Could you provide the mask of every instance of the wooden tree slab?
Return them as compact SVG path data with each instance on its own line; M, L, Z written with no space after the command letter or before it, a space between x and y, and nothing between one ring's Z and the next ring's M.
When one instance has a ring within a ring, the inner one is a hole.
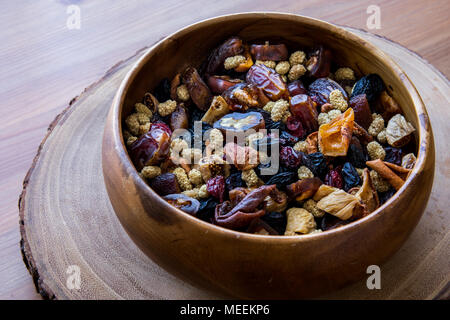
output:
M105 190L101 166L101 143L104 124L115 91L128 70L145 50L141 50L134 56L117 64L101 79L71 101L70 105L52 122L24 181L24 188L19 200L21 245L24 261L34 280L37 290L44 298L55 299L211 299L224 298L209 292L192 287L164 271L142 253L127 236L115 215ZM353 299L385 299L394 298L407 299L448 298L450 290L450 269L449 234L450 216L447 212L450 205L448 186L450 175L449 115L450 89L448 80L436 69L414 53L395 43L360 30L349 29L376 45L394 58L415 84L427 107L433 128L436 147L436 172L433 189L427 209L419 224L406 243L388 262L381 266L382 290L367 290L365 280L328 295L322 298ZM80 289L66 285L71 272L68 266L77 266L80 271Z

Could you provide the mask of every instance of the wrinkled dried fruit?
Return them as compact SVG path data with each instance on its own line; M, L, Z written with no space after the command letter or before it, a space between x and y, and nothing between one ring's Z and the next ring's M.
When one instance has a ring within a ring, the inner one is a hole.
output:
M344 185L342 176L341 173L342 169L340 166L338 167L330 170L326 175L324 179L325 184L339 189L343 189L343 185Z
M177 89L181 84L181 76L180 74L176 74L172 80L171 82L170 93L170 99L176 101L178 97L177 96ZM164 101L166 101L165 99Z
M269 68L262 64L256 64L251 67L247 73L246 77L246 81L251 84L255 85L257 88L261 89L264 93L270 100L275 101L287 96L288 92L286 86L280 75L273 70Z
M290 169L294 169L299 167L302 161L302 157L291 147L287 146L286 147L282 147L280 151L280 164L285 167Z
M296 172L286 171L288 172L281 172L276 174L272 176L265 176L269 178L265 184L270 185L274 184L276 185L278 189L282 190L286 188L286 186L298 180L298 177Z
M388 162L401 166L402 164L402 150L398 148L390 147L385 147L384 149L386 153L385 158L384 156L384 161Z
M320 178L324 177L327 171L327 163L325 158L323 154L319 152L315 152L317 153L312 153L307 155L303 155L302 163L312 171L314 175L320 177Z
M357 81L353 89L351 97L354 97L361 94L365 94L369 102L374 102L385 88L383 81L378 74L370 74L363 77Z
M200 206L198 211L196 215L200 219L211 223L213 219L216 206L218 205L218 201L213 198L214 197L210 197L208 198L200 201Z
M194 199L183 194L170 194L163 197L168 203L185 212L191 215L195 216L199 209L200 208L200 204L198 200Z
M389 144L394 147L401 147L405 145L410 141L411 137L411 133L415 131L414 127L408 122L406 120L402 115L398 114L390 119L386 128L386 138Z
M403 156L401 166L407 169L412 169L414 166L417 159L413 153L406 154L408 155Z
M329 76L331 63L332 55L330 50L321 46L316 50L315 50L306 63L306 67L310 74L312 76L316 78L321 78Z
M208 60L208 64L206 68L206 73L211 75L216 73L223 68L223 64L226 58L234 56L241 54L244 50L242 40L237 37L232 37L227 40L220 46L213 51L210 56Z
M201 119L202 122L205 122L211 125L216 121L225 115L229 112L229 107L227 103L223 97L219 96L215 96L212 101L211 105L207 111L203 116Z
M365 206L365 210L367 214L372 212L376 210L380 205L379 201L378 194L374 186L370 177L369 170L366 168L363 173L363 183L360 189L355 195L359 200L363 202Z
M261 104L262 105L260 94L260 90L253 85L245 83L239 83L229 88L222 93L222 96L228 104L230 109L234 111L244 111L252 107L257 107Z
M210 195L217 199L221 202L223 202L223 200L225 189L225 181L223 176L219 175L208 180L207 185L207 190Z
M211 101L213 97L209 88L204 82L200 76L195 68L190 67L186 69L183 75L183 81L186 85L190 96L194 103L199 109L206 111L210 105Z
M246 186L245 182L242 180L241 176L242 176L241 172L235 172L237 173L230 174L230 175L225 181L226 188L228 192L236 188L245 188Z
M233 86L239 83L242 83L242 80L238 79L232 79L231 80L229 76L209 76L207 80L207 83L211 91L216 94L221 94L228 89Z
M299 141L299 139L298 137L291 134L286 131L282 131L279 138L280 144L283 146L292 146Z
M351 108L354 110L355 116L355 122L357 123L367 131L369 127L372 122L372 114L366 97L364 93L360 95L354 96L350 99L349 103Z
M159 104L158 100L150 93L145 93L143 100L143 104L147 106L152 112L153 113L155 113ZM160 100L163 101L167 101L165 100Z
M179 104L175 110L170 116L170 127L172 131L176 130L177 129L187 129L189 123L188 118L188 114L186 108L185 108L183 103Z
M308 178L299 180L296 182L291 184L286 187L286 192L288 196L292 199L296 199L297 201L301 201L309 198L313 196L317 191L322 184L322 182L319 178L316 177L312 178Z
M151 125L150 131L146 133L139 138L131 145L130 150L130 155L134 163L139 171L145 166L157 164L164 160L167 156L169 152L170 142L170 135L164 130L154 124Z
M235 112L226 115L214 123L213 127L220 130L225 134L228 132L233 133L245 131L251 129L256 131L260 129L265 129L265 124L264 119L260 113L256 112L250 112L244 113Z
M307 90L306 89L301 81L302 80L297 80L290 82L287 87L289 94L292 97L301 94L307 94Z
M308 135L308 136L305 141L306 141L307 145L306 148L307 154L310 154L318 152L318 131L317 131Z
M349 194L342 190L337 190L323 198L317 203L317 207L322 210L335 216L343 220L347 220L353 216L359 216L364 207L354 195Z
M344 190L347 191L352 188L358 186L361 182L361 180L358 174L358 173L351 163L347 162L346 162L342 168L341 174L344 184Z
M290 131L291 135L292 135L298 138L302 138L306 133L306 132L303 127L302 122L300 118L296 116L290 116L287 118L286 125L287 129Z
M381 94L380 99L382 110L380 110L380 114L381 113L383 118L386 122L392 117L396 114L401 113L401 109L400 108L394 99L385 91L384 90Z
M290 112L301 121L303 127L306 131L306 133L311 133L309 132L317 131L318 127L318 120L317 122L318 115L317 110L313 102L309 96L304 94L300 94L295 96L291 98L290 103Z
M288 56L288 52L287 47L283 44L271 45L267 43L263 45L251 45L250 52L254 56L256 60L269 61L283 61L287 60Z
M348 148L352 136L354 120L354 114L353 109L349 108L345 113L337 117L329 123L321 125L319 129L319 143L320 149L324 155L336 157L337 156L346 156Z
M286 215L285 213L273 212L269 212L260 218L260 219L264 221L270 226L274 229L280 234L284 234L286 227L287 220Z
M365 162L369 159L367 159L363 149L360 142L357 138L353 136L351 140L347 154L347 158L352 165L356 168L361 168L365 167Z
M329 96L332 91L337 89L340 90L344 98L348 101L348 97L346 91L336 82L328 78L321 78L316 80L310 85L308 89L308 93L312 100L320 106L328 102Z
M180 193L181 191L175 175L171 173L164 173L154 178L149 181L149 185L155 192L161 196L172 194Z
M221 175L225 177L228 177L230 170L230 166L223 158L213 154L213 155L208 156L201 158L198 164L198 169L201 173L204 181L208 181L209 179L218 175Z

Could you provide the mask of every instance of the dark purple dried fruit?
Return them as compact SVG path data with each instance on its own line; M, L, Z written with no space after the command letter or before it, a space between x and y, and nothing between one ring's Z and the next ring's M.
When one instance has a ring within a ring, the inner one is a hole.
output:
M323 154L319 152L315 152L317 153L312 153L307 155L303 154L303 158L302 160L303 164L311 170L315 176L322 178L324 177L327 171L327 163L325 158Z
M348 100L347 94L345 90L336 82L328 78L321 78L316 80L309 86L308 91L310 97L314 101L320 106L328 102L329 95L331 91L338 89L340 90L346 100Z
M354 113L354 120L362 127L367 131L372 121L372 114L366 97L364 93L361 95L354 96L350 99L349 104L352 109L353 109Z
M260 219L264 221L281 235L283 235L285 231L287 222L287 218L285 213L274 212L271 212L267 213L263 216Z
M240 171L238 171L238 172L230 174L231 175L227 177L225 181L226 188L228 192L236 188L242 187L246 187L246 185L244 181L242 179L242 175Z
M397 191L393 188L392 188L387 191L382 193L378 193L379 197L380 205L381 205L388 201L396 192Z
M343 185L344 185L343 179L341 173L342 168L340 166L330 170L326 175L324 179L324 184L341 189L343 189Z
M285 167L290 169L294 169L299 167L302 161L302 157L291 147L287 146L286 147L282 147L280 151L280 164Z
M266 185L270 185L274 184L276 185L278 189L283 190L287 187L286 186L298 180L298 176L297 172L288 171L286 172L282 172L275 174L277 175L269 176L264 176L270 178L265 183Z
M388 162L401 166L402 162L402 150L399 148L392 147L388 146L389 147L384 148L386 155L384 159L384 161Z
M223 177L224 176L218 175L213 178L209 179L207 183L207 190L210 195L217 199L221 202L223 201L225 189L225 181Z
M211 223L214 216L215 209L219 202L212 197L200 201L200 206L198 211L196 215L200 219Z
M149 181L149 185L155 192L161 196L172 194L180 193L181 191L175 175L171 173L164 173L154 178Z
M179 209L191 215L195 216L198 211L200 207L200 204L198 200L194 199L183 194L170 194L163 197L167 202Z
M158 123L152 125L149 131L140 137L130 146L130 155L136 167L139 171L145 166L158 164L166 158L169 152L170 142L170 136L164 128L167 125Z
M354 97L361 94L366 94L367 100L370 102L374 102L385 89L384 82L378 74L370 74L363 77L357 81L353 89L351 97Z
M209 88L205 83L198 73L196 69L189 66L183 74L183 82L185 83L188 90L191 98L196 106L200 109L206 111L209 107L213 97L211 92Z
M347 162L346 162L342 168L341 175L344 182L344 190L347 191L354 187L355 187L361 184L361 180L358 174L358 173L351 163Z
M364 168L365 166L365 162L368 160L359 140L355 137L352 137L352 138L347 154L347 158L350 163L356 168Z

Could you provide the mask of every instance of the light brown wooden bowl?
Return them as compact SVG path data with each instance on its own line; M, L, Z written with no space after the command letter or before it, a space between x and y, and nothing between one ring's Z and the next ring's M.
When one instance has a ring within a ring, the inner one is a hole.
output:
M120 222L133 240L148 256L168 271L193 284L241 298L300 298L311 297L340 288L363 277L369 265L380 265L402 245L418 222L427 203L433 182L435 154L431 126L423 103L412 83L400 68L385 54L362 39L336 26L317 20L296 15L276 13L244 13L218 17L191 25L167 37L149 49L130 71L118 90L108 117L103 138L103 171L109 197ZM232 231L204 222L173 207L163 200L140 178L127 153L122 136L122 121L136 101L140 101L145 92L153 88L164 77L170 78L190 65L198 66L211 50L232 34L247 40L279 40L289 45L309 45L320 42L331 48L338 63L352 68L361 74L378 73L387 85L389 92L401 106L407 119L415 126L418 149L417 162L407 182L389 201L367 217L342 227L318 234L291 237L255 235Z

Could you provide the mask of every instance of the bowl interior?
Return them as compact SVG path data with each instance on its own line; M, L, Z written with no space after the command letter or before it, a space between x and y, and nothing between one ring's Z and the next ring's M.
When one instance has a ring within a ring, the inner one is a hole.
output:
M151 48L147 52L130 72L127 78L122 85L123 94L120 98L118 114L119 118L118 125L121 133L123 120L132 110L135 103L141 100L146 92L152 92L153 88L164 78L172 79L176 74L181 72L188 66L199 67L213 49L229 37L236 35L249 42L262 42L266 41L281 42L287 45L290 52L307 48L317 44L323 44L332 50L334 62L340 66L347 66L353 69L358 76L371 73L378 73L384 81L388 92L398 103L402 109L407 120L413 124L416 129L415 133L415 140L419 143L421 131L418 114L424 113L423 105L415 89L401 69L389 58L382 52L358 37L336 26L313 19L295 15L272 13L248 13L220 17L204 21L187 27L169 36ZM422 165L423 157L418 157L418 160L409 181ZM400 189L382 208L401 193ZM126 149L122 138L122 147ZM370 215L378 213L380 208ZM343 227L344 228L354 224L355 222Z

